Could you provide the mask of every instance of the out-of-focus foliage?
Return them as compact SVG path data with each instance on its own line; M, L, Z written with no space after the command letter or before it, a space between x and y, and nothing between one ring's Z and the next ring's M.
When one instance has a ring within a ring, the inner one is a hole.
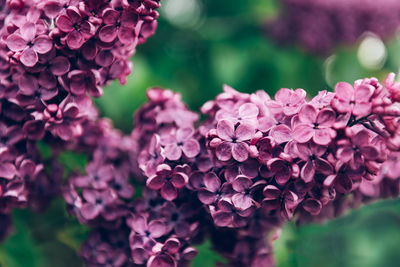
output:
M364 46L340 47L335 54L327 58L323 58L308 54L297 47L280 47L265 36L262 28L265 21L278 15L280 5L274 0L236 0L226 1L204 0L164 0L156 35L139 48L134 58L134 71L125 86L114 83L104 90L104 96L96 101L103 115L111 118L117 128L129 133L132 127L132 114L145 100L145 89L155 86L170 88L183 94L184 101L194 110L220 92L224 82L243 92L252 92L258 89L264 89L272 96L280 87L303 88L313 96L318 90L331 89L337 81L349 81L369 76L375 76L381 79L390 71L398 72L400 65L400 40L395 37L388 43L382 44L373 36L364 36ZM397 266L400 261L400 201L384 201L351 213L347 216L323 225L310 225L297 228L290 224L285 227L275 249L278 266L287 267L297 266L384 267ZM67 216L62 201L56 201L46 213L37 215L27 211L16 211L13 215L15 226L14 234L0 246L0 265L7 267L81 266L76 251L88 230ZM221 258L212 252L209 243L199 246L199 254L192 266L210 266ZM84 166L85 156L64 153L61 159L68 170Z

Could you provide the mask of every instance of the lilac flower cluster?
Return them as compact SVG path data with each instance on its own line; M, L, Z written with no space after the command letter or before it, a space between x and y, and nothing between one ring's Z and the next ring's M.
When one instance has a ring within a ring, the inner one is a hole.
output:
M157 88L148 91L149 102L142 107L135 116L135 127L132 136L138 150L138 166L142 171L148 189L168 203L180 204L195 201L186 196L194 198L201 203L216 230L211 236L222 234L228 228L232 229L230 236L238 236L237 241L230 241L237 246L224 253L233 264L255 266L259 260L271 261L269 244L264 244L265 240L256 241L259 237L273 234L285 220L294 220L300 223L323 220L338 216L348 209L379 198L398 197L400 186L400 170L398 166L398 156L400 149L400 111L399 96L400 84L394 81L394 75L390 74L383 86L374 78L355 81L353 85L346 83L338 83L334 93L322 91L311 100L307 100L305 90L280 89L273 100L263 90L252 94L242 94L227 86L217 98L204 104L200 111L209 118L195 129L194 125L198 116L188 110L180 100L180 95ZM218 246L218 238L214 248L223 252L225 245ZM147 256L154 250L154 246L150 246ZM257 247L250 250L249 243ZM253 253L259 249L261 254Z
M7 218L13 208L30 206L36 209L42 209L48 204L50 199L58 193L62 178L62 169L56 160L59 151L67 145L72 146L86 129L83 147L87 151L99 141L90 131L108 130L107 122L96 122L98 114L89 96L98 97L103 93L101 87L116 79L124 83L132 68L130 59L137 45L143 42L154 33L158 14L155 10L159 7L159 0L132 1L124 0L90 0L86 1L74 0L55 1L51 0L1 0L0 5L0 216ZM122 198L130 198L133 189L127 185L126 166L119 166L116 178L111 181L111 172L115 171L113 167L107 166L100 168L96 164L103 164L106 160L94 155L93 164L87 167L90 177L75 178L79 184L92 184L91 179L98 174L103 177L109 174L109 180L115 190ZM116 144L115 149L111 145L107 160L115 167L120 156L118 149L124 144ZM50 159L42 158L39 149L41 142L51 146L52 154ZM101 210L83 202L87 211L86 217L93 217ZM105 188L105 183L93 183L95 188ZM84 192L88 199L93 199L90 190ZM113 137L109 137L114 141L120 142ZM10 220L4 218L4 224ZM113 132L108 135L119 135ZM4 226L4 234L8 228Z
M395 0L384 0L380 1L368 0L282 0L283 10L281 15L274 21L268 23L267 28L268 33L276 40L283 43L298 43L309 51L321 54L325 54L331 52L335 46L342 43L347 44L355 43L362 34L367 31L372 32L385 39L390 37L395 34L399 27L400 23L400 18L398 15L400 8L399 2Z
M5 15L0 33L1 86L0 95L2 102L11 102L20 111L24 113L23 127L24 133L29 139L40 140L46 132L67 141L82 134L82 122L93 114L90 96L98 97L102 95L101 87L118 78L123 84L132 67L130 58L135 51L136 45L142 43L155 32L157 13L155 9L159 7L159 1L94 0L84 1L73 0L57 1L50 0L42 1L20 1L8 0L3 7Z
M84 152L90 155L90 159L85 168L85 173L83 174L77 171L70 175L67 188L62 192L70 212L77 216L80 222L92 226L110 228L118 228L123 222L123 218L128 214L128 208L126 202L131 199L134 193L134 188L130 182L132 171L129 154L132 146L129 138L124 136L118 131L113 129L109 120L103 119L95 122L89 121L84 124L85 134L80 137L77 142L69 145L69 149L75 151Z

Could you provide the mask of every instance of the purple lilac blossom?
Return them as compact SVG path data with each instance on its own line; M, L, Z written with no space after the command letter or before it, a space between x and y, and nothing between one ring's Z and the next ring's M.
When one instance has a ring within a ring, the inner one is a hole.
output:
M49 132L53 135L67 141L82 134L81 126L85 119L90 119L90 113L93 105L89 96L98 97L102 95L102 87L117 79L123 84L132 68L130 57L134 54L136 46L154 33L158 14L155 10L160 6L159 1L134 1L118 0L84 1L76 0L66 1L8 0L2 3L0 37L0 59L4 64L1 73L1 87L0 100L7 99L21 108L24 115L22 125L31 131L30 137L39 139L43 137L44 132Z
M75 177L71 179L81 186L79 192L85 192L84 196L78 194L72 185L67 197L74 209L83 208L82 220L90 220L105 214L106 220L110 221L115 219L126 210L125 203L117 201L129 199L133 194L133 187L129 183L130 168L128 161L123 159L121 147L130 147L128 138L122 139L119 133L113 132L106 135L114 142L107 144L108 151L103 151L104 147L97 141L109 142L104 137L104 131L112 129L105 119L97 121L98 113L89 96L99 97L102 93L101 87L118 78L122 84L132 69L130 58L134 53L137 44L142 43L155 32L157 14L155 10L160 6L158 1L128 1L64 0L60 1L46 0L1 0L0 6L0 213L6 217L15 208L31 207L36 210L41 210L48 206L52 198L60 193L63 174L63 169L57 161L58 154L64 149L81 150L89 153L93 162L87 168L87 175L75 173ZM112 40L99 39L99 32L111 22L109 13L121 15L120 22L127 26L118 37ZM39 148L50 144L51 153L50 158L43 158ZM101 194L90 190L105 189L110 194ZM105 162L110 164L95 171L96 167ZM8 233L6 224L2 235ZM128 151L125 158L130 159ZM99 150L94 149L99 144Z
M384 0L380 1L370 0L281 0L283 8L280 15L275 19L266 23L266 30L269 36L281 43L294 43L298 44L307 50L319 54L329 54L337 45L344 44L354 44L362 34L366 32L371 32L382 38L387 39L395 35L400 25L400 19L397 15L400 8L399 2L395 0Z
M353 85L340 83L335 88L335 93L322 92L310 101L306 99L304 90L281 89L273 100L263 92L248 94L240 93L228 86L224 86L224 92L205 104L201 110L208 118L195 129L194 124L198 117L186 108L178 94L157 87L148 91L149 101L135 114L135 127L131 136L135 149L133 158L137 158L136 171L147 184L146 195L151 195L161 214L166 214L161 205L173 206L180 210L183 203L194 201L199 209L214 229L211 233L212 240L217 239L214 248L229 259L231 265L245 266L273 266L271 245L257 240L262 232L266 236L275 236L284 221L295 220L298 224L335 218L350 209L380 198L398 197L400 189L399 163L400 137L398 91L399 86L391 73L383 85L375 78L356 80ZM140 263L173 265L172 250L168 246L179 246L176 237L167 235L171 244L152 245L157 241L150 232L146 238L139 232L133 247ZM187 139L195 140L200 147L196 156L192 157L180 152L179 156L171 157L169 145L176 147L182 138L165 141L176 137L176 132L187 128ZM170 221L183 217L159 215L154 214L147 220L147 225L164 217L164 225L176 225ZM225 230L240 237L230 245L217 243ZM154 249L142 249L144 241L162 255L154 256ZM190 229L188 221L183 220L181 229ZM175 234L181 238L188 234L186 230ZM167 184L167 190L157 191ZM173 178L178 180L177 187L173 182ZM345 95L343 89L351 93ZM200 227L199 232L205 231Z

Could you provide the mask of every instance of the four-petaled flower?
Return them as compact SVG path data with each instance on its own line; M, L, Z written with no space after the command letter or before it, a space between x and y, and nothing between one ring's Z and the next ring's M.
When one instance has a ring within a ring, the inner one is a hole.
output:
M167 164L162 164L158 166L156 174L151 177L147 179L146 186L153 190L161 190L161 194L165 199L170 201L175 199L178 195L178 190L184 186L188 183L188 177L186 173L182 172L179 166L178 166L173 169Z
M27 22L16 32L8 36L6 40L6 44L10 50L16 52L20 52L20 56L19 59L21 63L28 67L33 67L38 61L38 54L44 54L50 51L53 46L52 41L47 35L41 34L37 36L37 32L35 24L31 22Z
M229 161L232 157L237 161L242 162L248 159L249 155L249 146L247 142L253 137L255 132L254 127L248 124L244 124L238 123L236 125L232 122L224 119L218 122L217 129L217 136L221 139L221 143L217 146L216 151L216 155L219 160L224 161Z
M300 143L305 143L312 139L316 144L321 145L328 145L331 141L336 135L336 132L331 128L335 122L336 116L335 112L329 109L323 109L319 111L312 105L306 103L301 109L298 116L299 121L294 128L292 135L294 140Z

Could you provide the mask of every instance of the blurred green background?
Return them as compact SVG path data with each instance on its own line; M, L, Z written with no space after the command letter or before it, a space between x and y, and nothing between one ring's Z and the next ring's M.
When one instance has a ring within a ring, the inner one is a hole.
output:
M311 96L324 89L331 90L337 81L353 81L360 78L374 76L382 80L388 72L398 72L400 65L400 41L398 37L384 42L370 33L363 36L358 43L351 47L338 47L336 54L325 57L319 57L306 53L300 47L281 47L265 36L261 28L266 20L272 19L279 14L280 6L275 0L234 0L226 1L204 0L163 0L157 32L147 43L137 48L137 54L133 57L134 71L124 86L114 83L104 90L104 96L96 101L103 116L110 117L117 128L129 133L132 128L132 114L146 100L145 91L148 87L159 86L180 92L191 109L196 110L206 101L212 99L220 92L224 83L244 92L252 92L262 88L272 95L281 87L304 88ZM338 266L343 267L385 267L400 266L400 200L388 200L371 205L352 212L348 215L323 225L310 225L298 228L289 223L284 229L280 239L275 242L277 266L288 267ZM75 252L89 231L66 214L63 202L59 199L40 217L27 210L14 211L15 230L13 235L0 246L0 265L6 267L53 267L82 266ZM193 263L195 267L211 266L221 258L210 250L210 243L199 246L200 253ZM66 152L61 159L68 169L84 166L84 158Z

